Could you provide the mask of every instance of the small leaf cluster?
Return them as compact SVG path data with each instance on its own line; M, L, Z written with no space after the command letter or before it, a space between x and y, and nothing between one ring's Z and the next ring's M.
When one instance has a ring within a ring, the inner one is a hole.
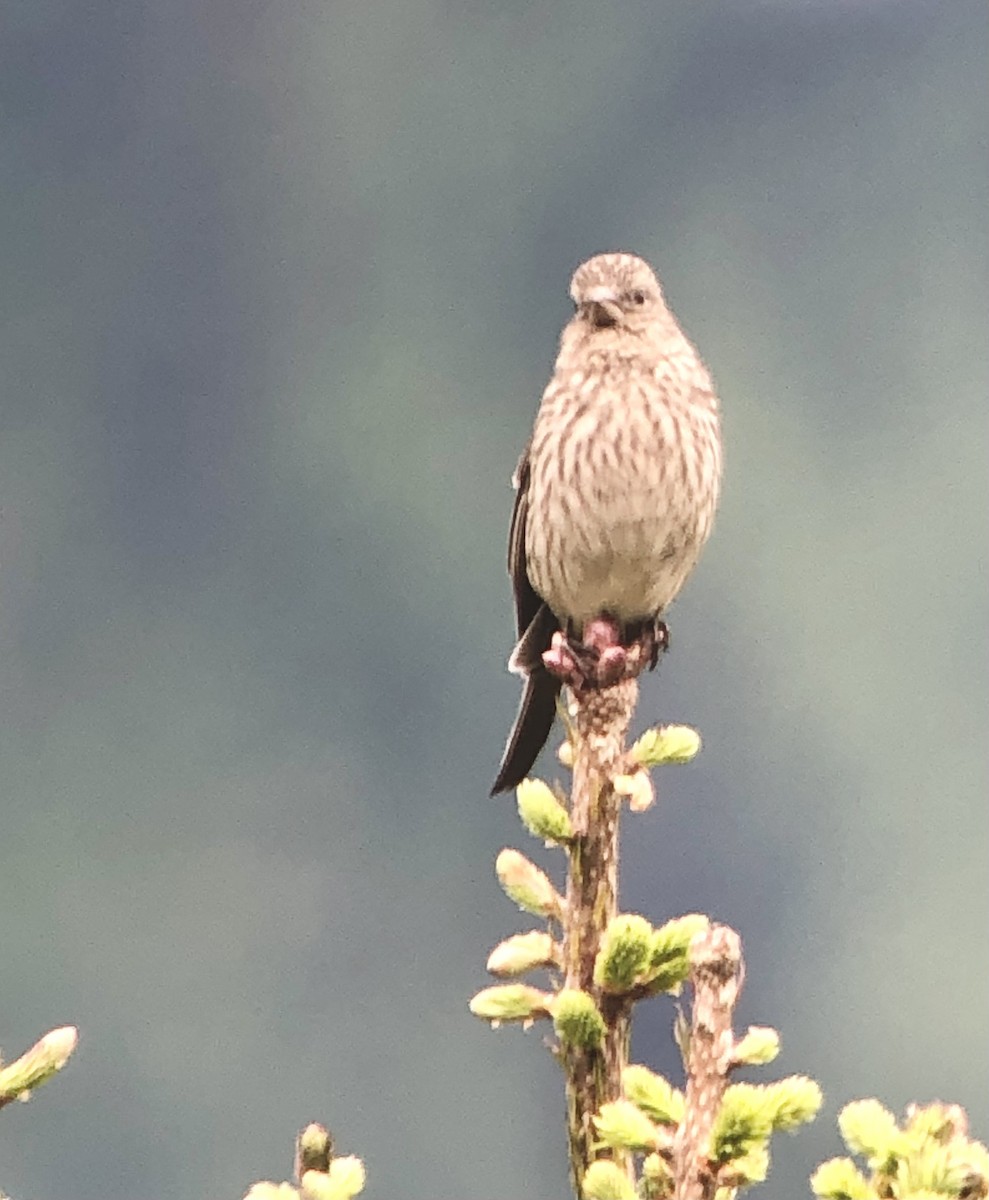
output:
M694 729L683 725L669 725L648 729L632 746L627 756L627 770L614 780L615 791L627 798L631 812L643 812L655 803L655 789L648 771L655 766L687 764L699 753L701 746L700 734Z
M769 1166L769 1143L773 1132L791 1132L816 1117L823 1099L820 1087L815 1081L803 1076L791 1076L773 1083L757 1085L746 1083L730 1084L726 1090L711 1136L709 1162L720 1186L736 1191L765 1180ZM736 1055L734 1062L746 1061Z
M547 928L515 933L498 944L488 956L487 971L503 980L517 980L535 970L548 970L551 982L548 990L520 982L506 982L483 989L470 1000L470 1012L496 1026L509 1021L527 1026L539 1019L552 1020L559 1042L587 1049L601 1044L606 1024L599 1007L600 997L624 997L630 1002L662 992L678 993L689 972L689 949L692 937L709 926L707 917L691 913L656 928L639 914L621 914L611 921L602 937L594 966L594 994L574 989L561 989L562 947L555 934L563 920L565 901L544 871L515 848L505 848L498 854L494 868L503 892L525 912L545 920ZM531 834L552 846L567 847L573 840L570 817L560 795L543 782L529 779L517 788L518 815Z
M523 911L542 918L547 922L547 929L520 932L505 939L492 950L487 961L488 972L502 979L516 979L538 969L555 969L561 966L561 948L552 931L562 920L564 901L546 874L522 853L512 848L505 848L496 856L495 871L502 890ZM504 1022L515 1022L527 1027L536 1019L552 1017L556 998L555 991L548 991L523 983L505 983L483 989L471 999L469 1007L473 1014L497 1027ZM563 844L571 837L569 815L554 793L544 784L526 779L519 787L517 793L520 817L530 832L548 843Z
M300 1133L296 1143L295 1183L263 1181L254 1184L243 1200L352 1200L362 1192L365 1184L365 1170L362 1160L354 1156L334 1156L331 1136L326 1128L316 1123L311 1123Z
M487 963L488 972L502 979L517 979L535 970L545 969L555 973L562 969L562 948L553 931L562 923L565 902L546 874L521 852L507 847L496 856L495 871L502 890L523 911L544 919L547 929L523 931L506 938L491 951ZM603 1020L592 998L581 992L561 991L557 977L549 991L521 982L500 984L480 990L470 1001L470 1012L496 1027L505 1022L520 1023L525 1029L537 1019L552 1019L561 1033L583 1045L596 1045L603 1033ZM549 845L565 846L573 839L569 814L560 797L543 782L527 779L520 784L516 792L519 817L530 833Z
M986 1146L969 1138L966 1114L959 1106L939 1103L909 1107L901 1124L877 1099L863 1099L847 1105L839 1115L839 1127L848 1151L864 1163L864 1169L851 1157L834 1158L822 1164L811 1178L812 1191L823 1200L937 1200L942 1197L960 1200L984 1200L989 1194L989 1153Z
M677 994L690 974L689 950L692 939L709 926L708 918L699 914L689 914L669 921L655 929L647 919L637 914L619 914L610 922L603 935L594 968L594 983L607 993L621 995L643 990L650 994L665 992Z
M685 1095L662 1076L641 1065L631 1065L623 1073L623 1098L603 1106L593 1121L602 1146L619 1155L633 1154L638 1160L637 1188L616 1163L599 1159L592 1177L585 1177L584 1192L587 1200L633 1200L636 1196L650 1200L666 1200L674 1193L674 1150L685 1114ZM707 1155L707 1172L722 1200L765 1179L769 1168L769 1142L773 1131L792 1130L815 1117L823 1100L817 1083L796 1075L768 1085L734 1084L726 1088L712 1134ZM765 1031L751 1031L735 1045L740 1048L754 1033L759 1044L766 1043ZM735 1055L731 1065L745 1061Z

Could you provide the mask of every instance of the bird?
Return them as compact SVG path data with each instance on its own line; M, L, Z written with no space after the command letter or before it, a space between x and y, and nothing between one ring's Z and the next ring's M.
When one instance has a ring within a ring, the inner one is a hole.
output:
M513 476L515 496L509 534L508 567L514 595L517 641L508 666L524 679L523 695L491 794L512 790L527 776L551 731L561 686L606 686L615 676L594 672L601 645L601 628L614 630L620 647L644 639L650 666L666 642L663 615L692 571L711 532L721 487L722 451L719 403L711 376L668 305L657 275L646 261L628 252L592 256L575 270L569 287L575 311L562 332L553 374L542 396L531 436Z

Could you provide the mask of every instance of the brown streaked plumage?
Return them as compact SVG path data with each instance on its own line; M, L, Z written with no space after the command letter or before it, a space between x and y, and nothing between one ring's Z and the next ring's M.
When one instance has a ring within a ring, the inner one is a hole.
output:
M586 622L605 615L629 630L658 620L681 589L710 533L720 488L721 448L718 402L708 372L667 306L655 274L644 261L630 254L601 254L587 261L573 275L570 292L577 311L563 331L553 376L543 396L530 441L515 475L516 496L509 541L509 571L514 587L518 642L509 665L526 679L522 701L492 793L512 788L528 774L551 729L561 682L547 671L542 657L558 629L579 640Z

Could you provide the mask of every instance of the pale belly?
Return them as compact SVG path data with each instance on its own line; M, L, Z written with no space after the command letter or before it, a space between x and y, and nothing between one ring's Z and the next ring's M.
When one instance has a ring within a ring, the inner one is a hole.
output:
M719 490L720 452L716 409L709 403L692 403L693 393L668 359L655 377L617 382L588 376L575 393L576 377L561 391L549 389L539 411L531 445L525 542L528 574L534 587L558 617L582 623L605 612L626 622L657 616L672 602L690 573L711 530ZM701 370L691 350L690 370ZM624 403L612 400L620 392Z
M527 531L527 565L532 584L557 615L581 623L604 612L627 622L657 615L672 602L695 563L707 532L700 529L695 515L663 513L658 503L651 513L632 520L606 520L608 506L581 506L553 528L531 519Z

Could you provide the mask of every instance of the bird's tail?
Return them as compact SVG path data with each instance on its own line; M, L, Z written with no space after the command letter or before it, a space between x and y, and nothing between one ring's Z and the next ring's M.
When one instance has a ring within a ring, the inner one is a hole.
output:
M515 787L528 776L538 755L549 737L556 712L556 702L562 685L540 665L527 676L520 706L508 740L497 777L491 791L492 796Z
M527 776L550 734L556 711L556 702L561 690L561 683L548 673L542 662L542 655L549 647L559 623L546 604L542 604L518 642L510 661L511 669L523 675L526 681L519 709L508 740L498 775L491 792L492 796L515 787Z

